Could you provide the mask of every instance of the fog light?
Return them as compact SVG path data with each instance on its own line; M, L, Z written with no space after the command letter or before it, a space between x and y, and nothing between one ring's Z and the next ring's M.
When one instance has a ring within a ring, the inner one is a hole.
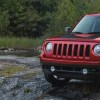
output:
M52 65L50 69L52 73L53 72L55 71L55 67L53 66Z
M88 70L87 69L83 69L83 73L85 76L88 72Z

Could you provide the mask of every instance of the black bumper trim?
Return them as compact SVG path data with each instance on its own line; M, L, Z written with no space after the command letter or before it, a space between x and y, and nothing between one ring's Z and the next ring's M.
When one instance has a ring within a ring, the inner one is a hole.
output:
M86 79L90 80L88 79L95 79L93 80L97 79L100 79L100 67L98 66L93 66L89 65L91 66L87 65L66 65L58 64L54 64L48 63L50 64L46 63L44 64L42 63L43 70L49 73L49 74L56 75L59 77L69 78L74 79L83 79L88 80ZM53 72L50 71L50 66L55 66L56 70ZM87 69L88 71L88 72L85 76L82 71L83 69Z

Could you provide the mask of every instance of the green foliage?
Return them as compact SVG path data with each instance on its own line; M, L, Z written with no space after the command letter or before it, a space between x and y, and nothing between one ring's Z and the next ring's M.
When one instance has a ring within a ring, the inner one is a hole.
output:
M67 26L73 26L78 19L82 16L88 13L99 13L100 9L100 1L98 0L65 0L61 1L63 0L58 0L57 6L57 10L53 13L52 12L51 19L51 23L49 24L49 28L48 30L51 35L52 32L52 35L56 35L63 34L64 32L64 28Z
M32 92L31 89L27 88L25 88L24 91L24 93L28 93Z
M55 33L56 35L57 33L60 34L64 33L64 29L66 26L70 26L74 23L72 22L75 22L76 14L75 16L76 13L74 5L68 0L64 0L63 2L60 0L59 1L57 5L57 9L59 9L57 11L54 15L55 19L54 17L54 20L52 20L53 25L52 23L51 28L53 28L54 33L53 34Z
M42 46L41 45L44 41L46 38L50 37L49 34L47 34L38 38L34 38L33 40L33 38L29 38L23 37L24 38L20 37L22 38L16 37L18 38L14 37L0 37L0 49L1 47L8 48L14 48L27 49L27 48L30 49L34 49L38 47L38 46Z
M64 32L64 27L67 26L72 26L79 17L87 13L99 13L100 9L100 1L98 0L60 0L0 0L0 35L2 36L6 36L29 37L38 37L44 34L44 33L52 35L61 34Z
M7 29L7 27L8 27L10 22L9 21L9 17L7 9L6 11L3 12L2 10L0 13L0 35L3 35L4 34L5 36ZM2 34L2 33L3 33L3 34Z

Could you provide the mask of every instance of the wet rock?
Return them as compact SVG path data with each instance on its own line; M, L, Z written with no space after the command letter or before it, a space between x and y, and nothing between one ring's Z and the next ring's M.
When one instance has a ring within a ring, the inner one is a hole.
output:
M67 99L70 100L75 100L73 99L78 100L82 100L82 94L76 91L71 91L71 93L67 94Z
M0 100L100 100L100 87L99 83L98 86L93 84L89 83L87 85L83 82L81 81L71 80L66 86L62 88L54 87L49 83L45 80L44 76L40 67L40 63L38 58L29 57L25 57L7 56L2 56L1 58L0 56L1 61L3 58L3 61L7 61L10 63L2 64L6 66L13 61L14 61L14 64L21 65L26 65L24 66L30 69L17 73L11 77L8 78L0 77ZM84 97L84 92L87 92L88 90L92 92L88 92L88 96L87 93Z
M1 97L0 95L0 100L15 100L12 94L14 93L12 92L8 92L6 93L2 93Z
M12 48L8 48L8 51L14 51L14 49Z
M51 96L47 97L46 97L40 100L62 100L62 98ZM63 98L63 100L64 100L64 99Z
M18 78L9 78L11 79L6 79L5 85L4 83L2 87L2 88L5 92L10 91L16 87L18 82Z
M29 82L25 84L24 87L24 88L28 88L32 86L34 86L38 83L34 82Z
M90 100L100 100L100 93L95 93L89 96Z
M8 52L8 50L4 50L4 52Z
M4 83L5 77L0 77L0 85L2 85Z
M24 64L32 67L36 67L40 66L40 63L39 58L33 57L19 57L12 55L14 56L11 55L7 55L9 56L0 56L0 60L2 60L8 62L16 63L20 64Z
M3 65L1 63L0 65L0 69L2 69Z

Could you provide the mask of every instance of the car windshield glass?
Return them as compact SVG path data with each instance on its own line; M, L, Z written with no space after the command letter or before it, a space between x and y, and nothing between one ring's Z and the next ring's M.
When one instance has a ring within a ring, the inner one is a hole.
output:
M100 34L100 16L86 16L81 19L81 20L72 31L72 34L76 34L74 33L79 34L86 34L86 33L90 34L94 33L92 34Z

